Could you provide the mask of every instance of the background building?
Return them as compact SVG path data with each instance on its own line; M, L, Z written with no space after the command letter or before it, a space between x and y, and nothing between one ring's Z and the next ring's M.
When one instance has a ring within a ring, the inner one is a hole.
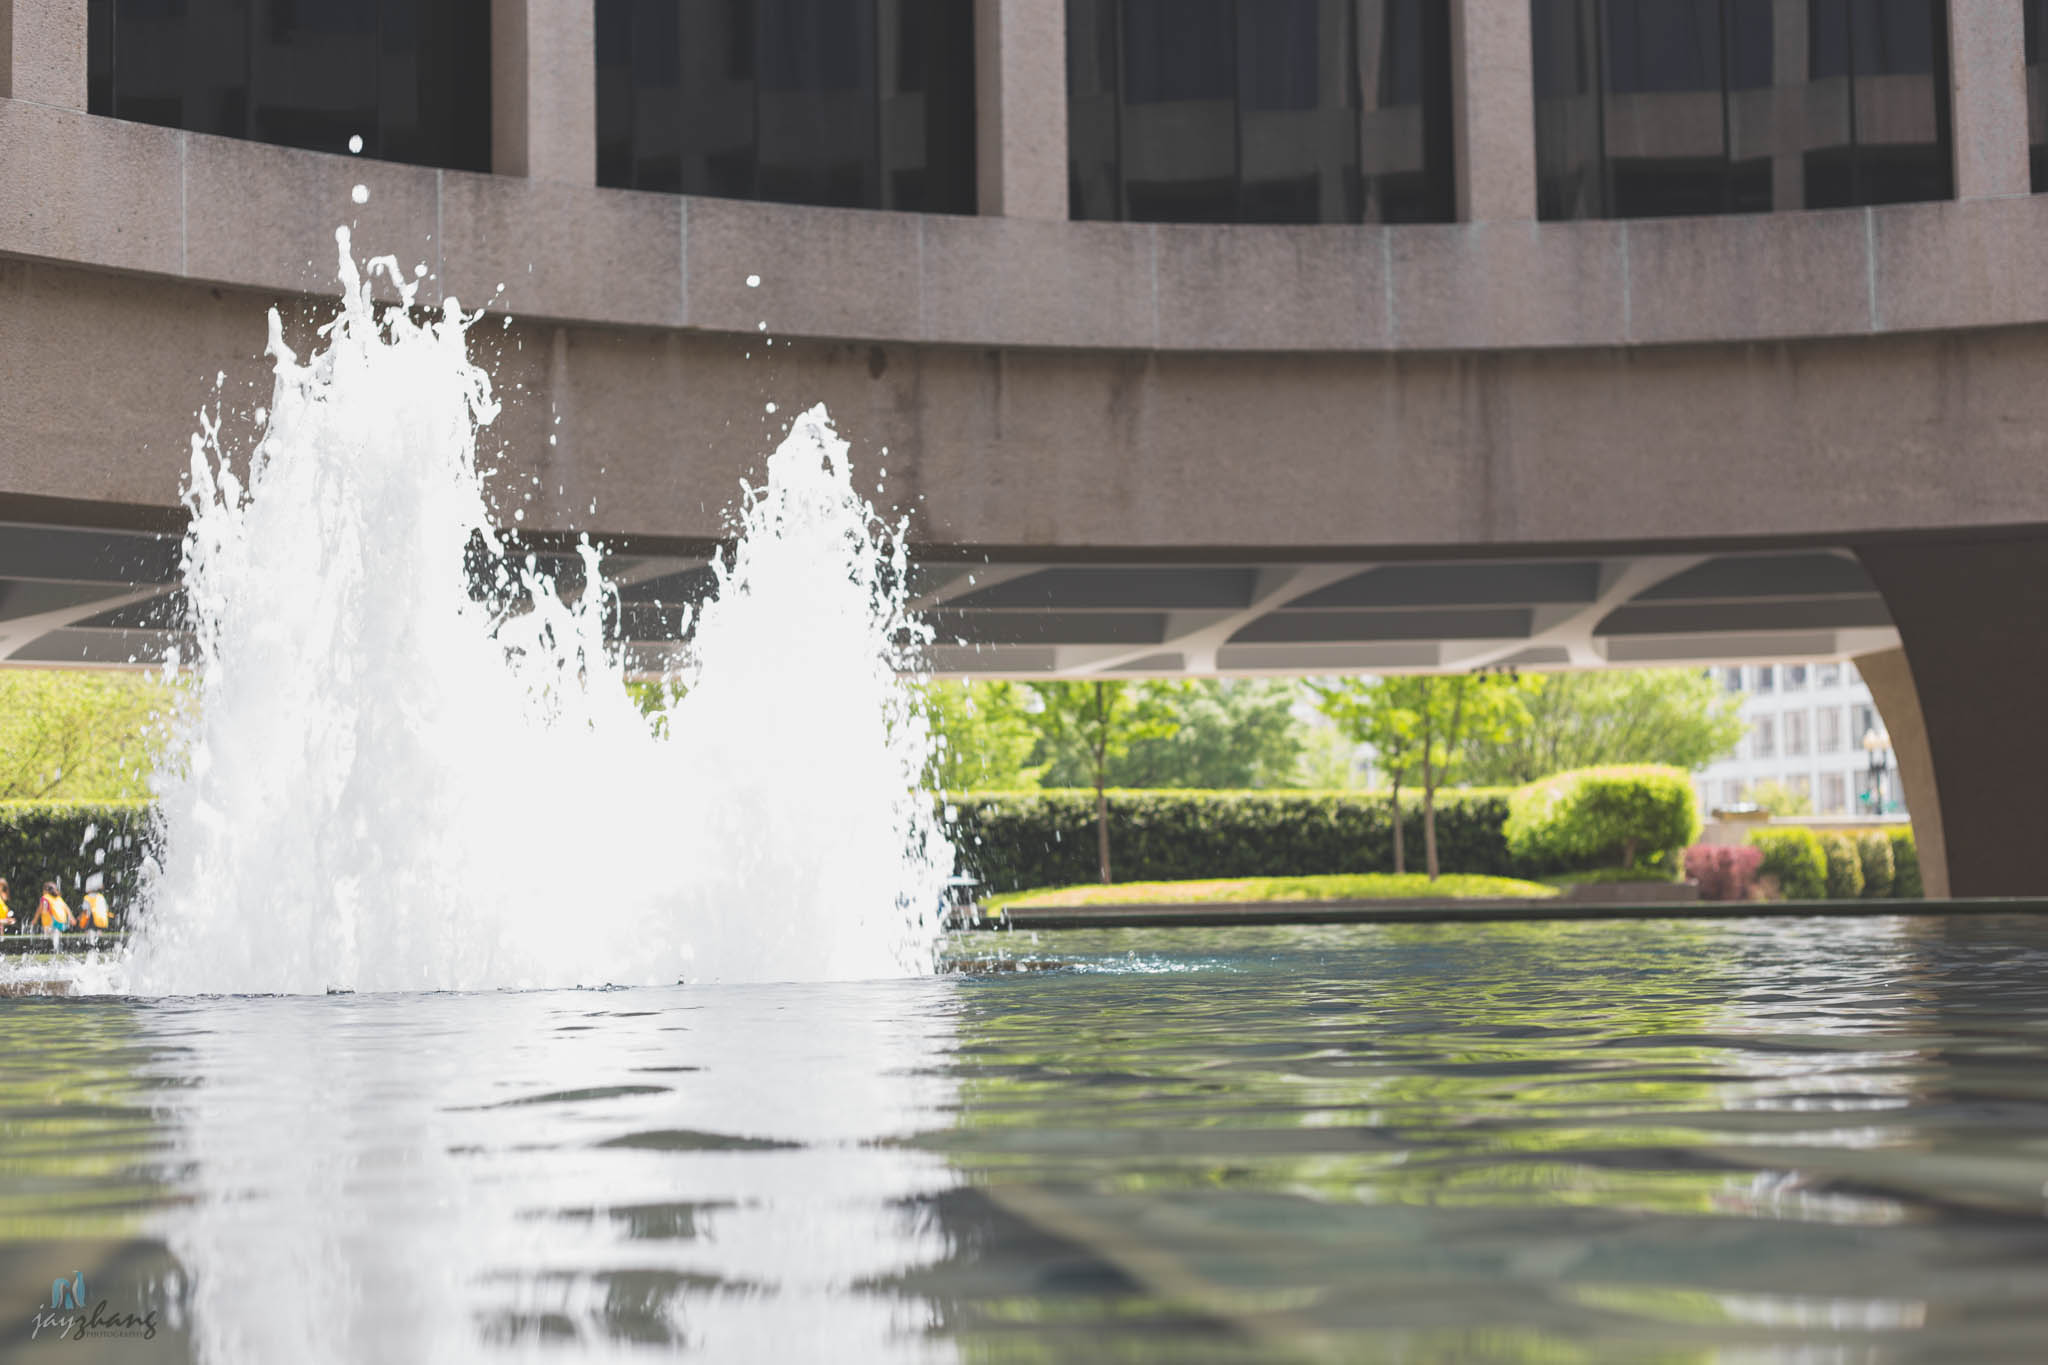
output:
M1748 803L1757 784L1775 782L1810 801L1815 815L1902 814L1905 804L1888 733L1869 688L1852 660L1721 666L1710 671L1726 692L1742 695L1741 714L1749 729L1733 753L1703 770L1696 778L1702 811Z

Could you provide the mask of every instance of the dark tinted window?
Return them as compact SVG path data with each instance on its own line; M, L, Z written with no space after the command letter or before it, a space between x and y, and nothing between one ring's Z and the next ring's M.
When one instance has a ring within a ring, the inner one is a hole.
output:
M1453 215L1448 7L1440 0L1067 0L1070 197L1075 218L1151 221L1282 222L1448 221Z
M2048 189L2048 69L2048 59L2044 59L2044 50L2048 50L2048 0L2024 0L2024 38L2028 93L2031 188L2038 193Z
M95 113L196 131L341 153L355 136L362 138L364 154L408 163L483 171L490 170L490 0L89 0L89 104Z
M1944 198L1952 193L1945 7L1941 0L1532 0L1540 216L1547 218L1659 216L1827 207Z
M599 181L610 186L773 201L935 212L974 212L976 199L972 7L957 0L598 0L596 7Z

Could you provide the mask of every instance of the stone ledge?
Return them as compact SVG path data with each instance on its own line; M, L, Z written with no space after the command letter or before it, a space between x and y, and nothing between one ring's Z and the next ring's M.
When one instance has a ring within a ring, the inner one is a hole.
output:
M1541 899L1505 898L1267 902L1220 904L1135 904L1004 910L993 916L957 917L952 927L985 930L1031 930L1166 927L1220 927L1267 924L1477 923L1523 921L1672 920L1900 916L1946 917L2009 914L2048 916L2048 899L2027 897L1954 900L1755 901L1743 902L1680 901L1611 904L1560 898Z
M357 250L427 266L420 295L551 321L742 334L969 346L1240 353L1536 350L1797 339L2024 325L2048 320L2048 195L1693 219L1376 226L1151 225L910 214L692 198L422 168L157 128L24 101L0 100L0 253L294 295L328 290L334 225L353 224Z

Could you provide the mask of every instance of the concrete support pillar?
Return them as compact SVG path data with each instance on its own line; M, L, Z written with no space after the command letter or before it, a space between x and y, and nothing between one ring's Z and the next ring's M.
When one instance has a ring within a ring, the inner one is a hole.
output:
M1956 189L1959 200L2030 194L2028 103L2023 41L2023 6L2015 0L1952 0L1948 7L1951 61L1951 93Z
M1911 814L1924 892L1931 898L1945 898L1950 895L1940 798L1925 723L1910 667L1904 649L1893 649L1857 657L1854 661L1869 689L1889 736L1907 808ZM1860 737L1851 735L1852 746Z
M1069 217L1065 0L974 0L978 207L983 215L1063 220Z
M1535 133L1530 5L1524 0L1451 0L1453 115L1458 219L1468 222L1533 220L1536 215Z
M492 0L492 168L498 174L584 185L596 184L596 83L593 5L587 0Z
M2048 728L2040 720L2040 691L2048 672L2048 534L1955 542L1859 546L1856 551L1882 594L1900 634L1930 761L1933 810L1938 812L1948 891L1958 897L2048 894L2048 856L2040 833L2048 819ZM1892 731L1916 827L1925 816L1906 758L1898 680L1880 662L1871 680L1874 698Z
M87 107L88 11L86 0L0 0L0 96L83 110Z

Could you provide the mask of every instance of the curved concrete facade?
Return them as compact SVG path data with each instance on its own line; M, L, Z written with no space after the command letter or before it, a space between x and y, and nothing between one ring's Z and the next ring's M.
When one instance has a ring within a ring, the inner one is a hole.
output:
M42 579L1 553L0 644L17 659L119 657L169 579L134 532L170 527L193 414L221 372L230 411L261 395L262 312L279 304L300 330L319 317L341 221L362 250L426 265L425 296L494 310L475 334L509 403L493 439L553 497L525 524L610 538L653 647L723 528L723 508L777 434L763 404L827 403L923 549L926 595L962 671L1243 671L1871 655L1903 645L1932 757L1905 774L1913 808L1946 811L1960 890L2043 889L2048 876L2005 868L1958 825L1989 817L1969 788L1991 741L1943 717L1971 703L1961 678L2039 669L2043 621L2028 613L1979 651L1933 622L1919 564L1978 610L2032 613L2032 596L1940 567L1995 541L2000 575L2048 552L2048 198L2030 195L2017 0L1951 6L1957 200L1876 208L1629 222L1535 222L1527 14L1520 5L1455 0L1460 223L1433 226L1225 227L1065 222L1060 6L1052 0L977 0L981 217L923 216L685 198L594 186L587 10L561 0L502 0L495 10L497 175L464 174L322 155L98 118L84 112L83 0L0 0L10 42L0 63L0 412L0 522L75 532L76 577Z

